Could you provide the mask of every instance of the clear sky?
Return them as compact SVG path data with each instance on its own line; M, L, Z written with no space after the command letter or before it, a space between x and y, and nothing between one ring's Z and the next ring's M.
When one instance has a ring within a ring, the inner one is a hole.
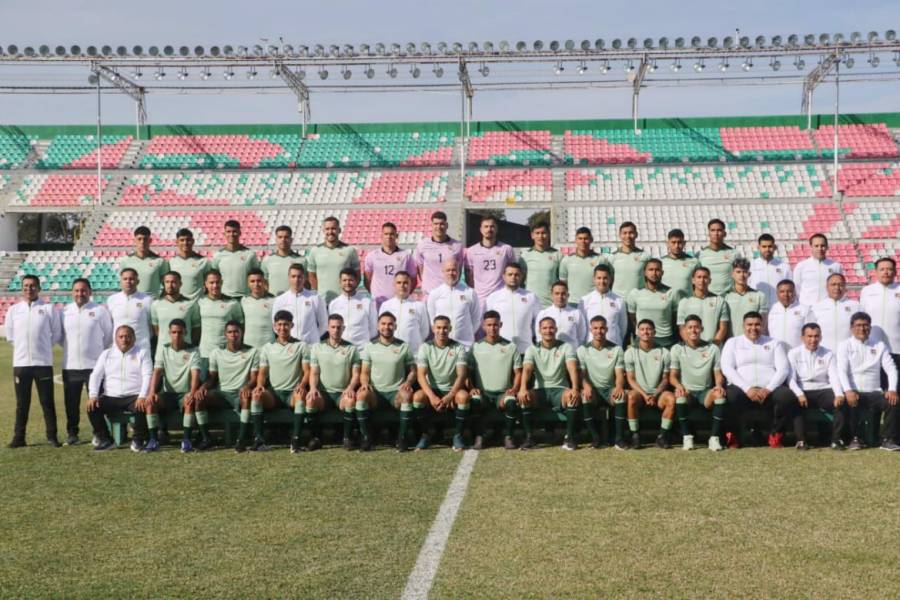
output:
M720 39L740 28L742 35L777 35L900 29L900 1L855 0L719 2L688 0L573 1L375 0L344 0L321 2L271 0L202 2L190 0L154 0L147 2L96 0L1 0L2 45L136 45L254 45L263 37L297 45L391 42L483 41L574 39L716 36ZM802 92L799 86L651 88L641 93L641 117L726 115L798 114ZM512 119L625 118L631 116L629 90L596 90L476 93L473 118L485 120ZM151 96L148 101L149 123L296 123L296 104L290 95L254 95ZM449 121L459 120L459 94L312 94L314 122ZM96 119L96 99L91 96L4 96L0 96L0 122L7 124L93 123ZM841 112L900 111L900 84L880 82L841 87ZM104 123L134 123L134 105L124 98L103 97ZM814 111L832 112L834 86L823 86L814 98ZM41 74L0 71L0 84L40 78ZM84 84L86 73L64 81L69 84ZM892 62L883 60L881 69L898 70Z

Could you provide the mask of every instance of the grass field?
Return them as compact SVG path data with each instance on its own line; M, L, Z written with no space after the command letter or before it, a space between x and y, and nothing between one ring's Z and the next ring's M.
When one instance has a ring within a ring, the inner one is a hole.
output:
M431 598L656 597L896 597L900 592L900 550L897 545L900 457L876 450L853 454L817 450L801 455L791 450L753 449L722 453L645 450L625 453L608 450L568 453L550 447L527 454L493 449L480 453L432 589ZM87 446L57 449L41 446L0 451L0 597L274 597L398 598L460 460L445 448L402 456L383 449L366 456L331 450L291 457L284 448L267 454L238 456L229 450L185 456L172 449L149 457L122 450L93 456ZM0 429L5 443L11 435L14 407L9 346L0 341ZM29 431L29 443L43 442L43 422L35 399ZM62 390L57 387L57 401L62 429Z

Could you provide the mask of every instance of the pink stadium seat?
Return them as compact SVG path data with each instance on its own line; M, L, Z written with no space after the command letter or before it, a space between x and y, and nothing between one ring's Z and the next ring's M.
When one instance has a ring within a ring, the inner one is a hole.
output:
M509 197L516 201L522 190L534 189L543 190L549 195L552 191L552 171L545 169L531 169L527 170L493 170L467 175L464 194L473 202L506 201Z
M578 135L566 130L564 137L564 146L565 154L572 157L577 164L625 164L651 162L653 155L649 152L640 152L626 144L614 144L602 139L589 135Z
M898 155L898 150L890 131L884 123L876 124L862 124L840 125L838 129L838 146L840 150L846 150L845 158L869 158L894 157ZM834 125L825 125L814 131L814 138L818 146L824 150L833 150Z

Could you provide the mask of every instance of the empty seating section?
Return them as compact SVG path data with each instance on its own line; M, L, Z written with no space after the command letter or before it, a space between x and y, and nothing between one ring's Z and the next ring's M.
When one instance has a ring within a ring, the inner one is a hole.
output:
M138 163L143 168L182 169L238 168L284 167L292 167L297 165L302 138L295 134L270 134L266 135L163 135L152 137Z
M279 224L288 224L294 231L295 242L299 245L308 246L317 244L322 242L321 224L325 217L333 215L341 221L342 229L341 238L348 243L355 244L378 245L381 240L381 227L384 222L393 222L399 229L399 245L410 247L431 231L430 209L382 209L353 209L351 210L325 210L279 211L266 215L268 231L273 232Z
M838 125L838 154L845 158L871 158L894 157L898 156L898 149L890 131L884 123L877 124L862 124ZM834 156L834 125L827 125L815 130L813 134L816 143L820 148L823 157L830 158Z
M95 135L60 135L54 137L43 155L36 164L37 168L56 169L67 169L96 168L98 159L97 144L97 139ZM132 141L132 136L116 135L103 135L100 156L102 167L110 169L118 168Z
M571 169L566 172L566 198L571 201L670 200L714 199L734 198L739 199L804 198L831 197L831 187L827 176L820 164L789 165L749 165L642 167L613 167L586 169Z
M387 171L383 172L281 173L186 173L172 174L162 173L133 175L128 178L119 202L120 206L260 205L380 203L429 203L444 202L446 195L448 173L437 171Z
M551 132L546 131L511 131L485 132L474 136L469 139L466 156L467 163L479 165L512 165L551 164L552 160L551 139Z
M714 128L670 128L666 129L646 129L638 133L631 129L593 130L577 130L564 132L564 146L567 162L576 165L629 163L644 162L711 162L725 159L719 130Z
M25 162L32 149L32 144L36 142L37 138L33 136L29 136L13 131L4 130L4 128L0 128L0 169L8 169L20 166Z
M18 269L17 276L9 284L9 291L21 291L21 277L29 273L40 277L43 291L69 291L75 278L86 277L90 280L93 290L118 290L118 277L117 273L118 255L113 253L84 251L33 251L28 254Z
M845 196L852 197L895 196L900 195L900 163L852 163L840 165L838 176L838 188Z
M505 202L509 203L528 202L550 202L552 197L552 171L545 169L536 170L481 170L469 172L466 177L465 194L472 202Z
M450 165L454 142L454 134L448 131L444 132L400 132L312 134L307 136L302 146L298 166L307 167L358 166L445 166Z
M24 176L22 184L14 193L11 200L12 205L39 207L66 206L87 206L97 202L98 183L96 173L89 174L36 174ZM110 176L103 175L100 181L101 194L110 181Z
M788 160L799 160L816 158L817 152L808 133L795 126L773 126L771 127L724 127L719 130L724 151L735 159Z
M844 203L844 210L851 234L856 239L878 239L895 240L900 239L900 202L895 201L879 201L859 203Z

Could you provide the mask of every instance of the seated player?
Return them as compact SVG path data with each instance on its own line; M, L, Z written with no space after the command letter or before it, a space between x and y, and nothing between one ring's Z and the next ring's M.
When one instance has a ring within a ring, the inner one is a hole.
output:
M361 451L372 450L372 440L367 427L368 415L375 409L399 410L399 427L397 445L398 452L406 452L408 448L407 432L412 415L413 386L416 378L415 360L409 344L394 335L397 325L396 318L391 312L383 312L378 319L378 337L368 342L361 353L360 387L357 392L355 410L362 437Z
M663 449L671 448L670 434L675 408L675 397L669 389L670 356L668 349L655 345L656 331L653 322L647 318L637 322L636 333L638 343L628 348L624 357L626 376L630 390L627 395L627 419L631 437L631 449L640 449L639 419L642 408L646 406L659 409L661 413L661 428L656 440L656 446Z
M344 339L353 344L358 351L362 350L370 339L377 335L377 309L375 300L371 297L364 295L358 291L359 277L356 270L349 268L340 271L340 283L341 293L331 301L328 308L329 314L338 314L342 316L344 325Z
M624 359L623 349L606 339L608 327L605 317L598 315L591 319L590 327L591 341L577 349L577 356L581 373L582 392L581 397L583 415L585 423L592 436L592 448L602 447L602 440L594 422L594 415L597 409L602 409L607 402L615 408L616 448L625 450L624 433L624 426L626 418Z
M349 451L353 449L352 433L355 420L356 393L359 385L360 361L359 353L354 345L343 339L344 329L344 321L341 315L333 314L328 317L327 334L325 340L313 346L310 352L310 367L309 390L306 403L306 413L312 436L307 446L307 450L312 451L321 448L321 432L317 416L327 408L340 411L343 423L343 447Z
M695 445L688 418L690 409L695 405L712 411L712 425L708 445L711 451L723 450L720 437L726 402L725 396L724 377L721 370L721 354L718 346L702 338L703 325L700 316L690 314L685 320L682 330L683 341L672 348L670 352L670 372L669 379L675 393L675 410L683 438L683 450L691 450Z
M546 317L540 322L540 342L530 347L525 354L523 362L523 370L517 399L522 407L522 420L526 435L526 443L532 436L530 417L531 410L540 405L550 405L557 413L564 413L566 418L566 433L562 447L565 451L572 451L577 449L575 433L579 395L578 360L574 349L568 344L556 338L557 325L552 318ZM522 449L533 448L536 444L523 444Z
M683 326L688 315L696 315L700 317L702 322L702 331L701 340L708 342L712 342L721 348L728 336L730 316L728 306L723 297L709 293L709 287L711 279L709 268L700 266L695 268L691 277L692 295L681 299L678 304L676 323L679 327ZM682 340L684 336L682 331Z
M502 326L501 315L495 311L487 311L484 315L482 322L484 337L473 345L469 355L469 386L472 411L480 413L473 417L474 442L473 449L478 450L483 449L483 417L490 407L495 407L504 413L504 449L513 450L517 448L514 438L514 429L517 416L520 412L516 396L520 383L522 365L521 356L512 342L500 336Z
M413 394L413 407L420 432L420 437L416 447L416 451L427 449L430 443L430 437L426 427L431 418L431 412L447 416L453 410L455 426L452 444L454 451L462 451L465 447L462 435L469 410L469 393L464 389L467 376L467 351L465 346L451 338L452 327L449 316L439 315L434 318L432 330L433 338L420 347L417 357L417 379L420 389ZM478 325L473 323L473 329Z
M576 349L588 339L588 328L585 314L577 307L568 303L569 297L568 284L563 281L556 281L552 286L550 293L551 304L540 311L535 319L534 330L535 339L540 339L539 322L546 317L553 318L558 327L557 337Z
M305 416L306 398L309 391L309 348L305 343L293 337L291 333L293 326L293 315L286 309L275 314L274 319L275 341L266 344L259 349L259 369L255 394L265 410L284 408L294 410L293 427L290 448L292 455L301 451L300 437Z
M89 399L87 405L88 416L98 441L94 451L104 451L114 448L105 417L109 415L129 411L135 413L134 437L131 443L131 451L142 452L149 428L149 438L156 441L156 423L151 404L147 402L152 372L152 362L149 355L149 351L135 344L135 332L130 325L121 325L115 329L114 346L103 351L98 358L89 380Z
M840 381L836 359L833 352L820 345L822 335L820 327L814 323L806 323L802 329L802 344L788 351L788 358L791 368L788 385L797 398L800 407L795 416L795 429L801 432L796 447L801 450L807 450L806 440L802 435L805 431L804 413L809 408L816 408L833 417L832 437L831 448L837 450L844 450L843 435L847 409Z

